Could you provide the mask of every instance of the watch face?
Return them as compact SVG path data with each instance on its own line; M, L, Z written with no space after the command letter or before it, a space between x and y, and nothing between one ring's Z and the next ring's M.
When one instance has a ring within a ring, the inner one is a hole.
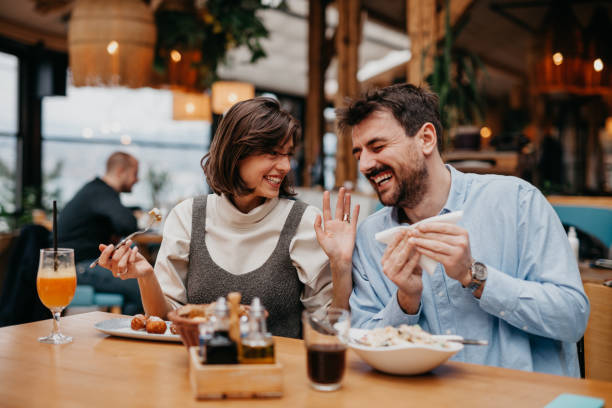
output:
M486 280L487 276L487 269L485 265L479 262L475 262L473 268L472 273L473 271L473 278L477 279L478 280Z

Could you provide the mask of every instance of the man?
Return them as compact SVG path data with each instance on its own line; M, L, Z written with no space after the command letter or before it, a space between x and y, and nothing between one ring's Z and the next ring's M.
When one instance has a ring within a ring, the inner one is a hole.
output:
M518 178L492 175L464 174L444 164L438 150L442 133L436 95L411 85L401 84L378 90L338 111L340 127L352 132L353 151L361 172L371 183L385 207L365 220L358 229L352 259L353 288L350 299L353 326L365 328L418 324L433 334L457 334L465 337L488 340L488 347L466 347L453 358L459 361L573 376L579 375L576 346L586 327L589 310L576 263L563 228L553 209L535 187ZM399 233L388 246L375 240L376 233L401 224L411 224L426 218L459 210L465 213L458 225L430 222L406 233ZM431 276L421 271L418 260L425 255L439 263ZM352 240L345 240L345 252L353 246ZM343 259L331 259L337 266ZM347 274L350 267L345 262L343 266Z
M129 234L137 229L137 221L131 210L122 205L119 194L125 192L131 192L133 186L138 180L138 160L127 153L115 152L109 156L106 165L106 174L101 178L97 177L82 187L66 205L58 216L58 238L61 246L74 249L79 283L91 285L99 292L121 293L124 297L123 313L134 314L142 310L137 282L116 280L108 270L98 266L92 269L89 268L90 263L99 256L98 243L117 243L121 237Z

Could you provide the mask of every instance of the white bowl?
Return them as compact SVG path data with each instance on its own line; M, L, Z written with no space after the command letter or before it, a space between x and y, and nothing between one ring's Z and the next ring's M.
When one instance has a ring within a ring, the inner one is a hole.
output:
M442 347L438 345L410 344L379 347L373 347L356 344L355 341L349 341L348 346L353 350L366 362L374 368L380 371L387 373L401 375L413 375L427 372L444 363L463 348L462 343L448 342L446 347ZM361 329L351 328L349 333L350 339L359 339L369 330Z

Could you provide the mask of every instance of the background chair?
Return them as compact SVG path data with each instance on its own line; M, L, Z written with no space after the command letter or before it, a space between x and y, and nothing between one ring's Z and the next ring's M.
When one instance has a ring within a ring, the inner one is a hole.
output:
M585 378L612 381L612 288L601 284L586 282L584 285L585 291L590 301L591 309L588 323L584 338Z
M612 258L612 209L586 206L558 205L552 205L557 213L562 223L567 226L573 226L595 238L603 244L607 250L607 254L605 254L608 258Z
M91 308L100 308L108 310L112 313L121 313L121 308L124 302L124 298L123 295L115 293L104 293L96 292L93 286L80 284L82 285L77 285L74 298L73 299L68 307L71 314L76 307Z
M36 283L40 249L50 247L51 235L47 229L39 225L30 224L22 228L10 253L6 271L6 275L2 287L2 294L0 298L0 327L5 326L24 323L51 318L51 312L41 302L37 294Z

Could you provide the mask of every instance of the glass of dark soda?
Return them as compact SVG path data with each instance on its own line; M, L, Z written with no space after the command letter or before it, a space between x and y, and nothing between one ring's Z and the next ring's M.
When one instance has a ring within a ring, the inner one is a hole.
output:
M307 370L311 385L315 389L321 391L333 391L340 388L345 369L346 351L346 341L350 327L350 316L347 310L336 308L330 308L326 310L319 310L312 312L304 311L302 316L303 326L303 335L307 353Z

